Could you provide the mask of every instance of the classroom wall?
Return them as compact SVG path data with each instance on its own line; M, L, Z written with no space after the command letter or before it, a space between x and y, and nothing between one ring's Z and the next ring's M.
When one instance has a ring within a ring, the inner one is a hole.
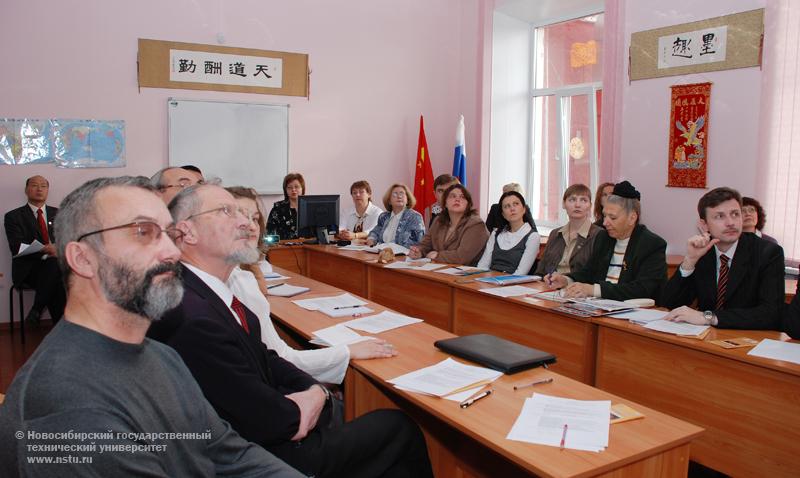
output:
M51 180L50 203L56 206L67 193L88 179L102 175L151 174L167 164L166 100L170 97L264 103L290 103L290 169L305 174L309 193L346 193L354 179L368 178L377 196L396 180L412 183L420 113L425 115L426 133L435 173L451 172L456 122L459 114L465 114L468 182L481 203L481 168L483 100L486 12L492 3L479 0L405 0L400 3L387 0L350 0L333 2L318 0L186 0L114 2L100 0L64 1L28 0L4 2L0 19L0 59L6 73L0 76L0 117L125 119L128 167L119 169L64 170L49 166L0 166L0 203L5 211L24 203L24 178L40 173ZM216 44L219 32L224 36L225 45L306 53L310 55L311 80L310 99L275 96L138 88L136 72L137 38ZM7 321L10 255L4 234L0 243L0 320ZM267 208L277 198L265 197Z
M708 153L708 187L729 186L736 188L744 195L755 195L758 169L761 86L761 71L758 67L643 80L628 82L627 65L625 61L625 71L617 76L623 84L617 99L621 104L621 154L613 170L619 175L614 180L629 179L642 193L643 222L668 241L668 253L684 254L687 237L695 233L697 220L696 203L707 190L682 188L666 188L670 85L712 81ZM631 33L765 7L766 0L708 0L703 2L676 0L667 3L657 0L624 1L624 25L625 53L629 47ZM770 18L765 18L765 28L769 30Z

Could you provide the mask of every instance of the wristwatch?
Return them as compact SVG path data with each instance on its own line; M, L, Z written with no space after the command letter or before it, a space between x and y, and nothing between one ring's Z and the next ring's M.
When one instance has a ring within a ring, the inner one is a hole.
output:
M712 311L707 310L703 312L703 315L706 325L712 325L714 315Z

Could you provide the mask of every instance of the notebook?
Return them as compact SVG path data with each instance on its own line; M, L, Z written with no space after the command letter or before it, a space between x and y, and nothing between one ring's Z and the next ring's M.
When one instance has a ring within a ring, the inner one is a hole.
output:
M505 373L512 374L535 367L556 363L556 357L549 353L518 344L489 334L476 334L437 341L433 344L443 351Z

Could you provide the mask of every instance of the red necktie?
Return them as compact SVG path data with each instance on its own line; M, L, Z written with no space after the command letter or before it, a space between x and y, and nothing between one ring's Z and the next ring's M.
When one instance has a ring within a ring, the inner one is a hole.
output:
M725 255L720 255L720 265L718 283L717 300L715 309L721 309L724 304L725 300L725 296L729 273L729 269L728 264L729 258Z
M40 230L43 240L43 244L48 244L50 243L47 225L44 219L43 211L40 207L37 211L37 218Z
M249 328L246 319L245 306L241 303L237 297L233 296L231 307L236 313L238 315L241 324L245 331L245 332L249 334Z

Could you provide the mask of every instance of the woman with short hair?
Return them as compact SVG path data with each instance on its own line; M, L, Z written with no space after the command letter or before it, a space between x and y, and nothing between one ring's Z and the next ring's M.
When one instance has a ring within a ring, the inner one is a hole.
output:
M299 237L298 230L298 196L305 195L306 187L303 176L298 173L289 173L284 178L283 182L284 200L276 202L273 206L268 218L267 229L270 234L278 235L281 240L291 239L295 239Z
M407 248L423 239L425 232L424 221L422 215L413 209L416 200L413 194L405 184L396 183L391 186L383 196L383 204L387 210L378 217L377 224L367 236L367 245L372 246L381 243L394 243Z
M383 210L372 202L372 190L370 184L365 180L355 181L351 186L350 192L354 205L352 209L341 215L339 226L340 227L339 236L342 239L351 241L361 239L366 239L373 228L377 225L378 219Z

